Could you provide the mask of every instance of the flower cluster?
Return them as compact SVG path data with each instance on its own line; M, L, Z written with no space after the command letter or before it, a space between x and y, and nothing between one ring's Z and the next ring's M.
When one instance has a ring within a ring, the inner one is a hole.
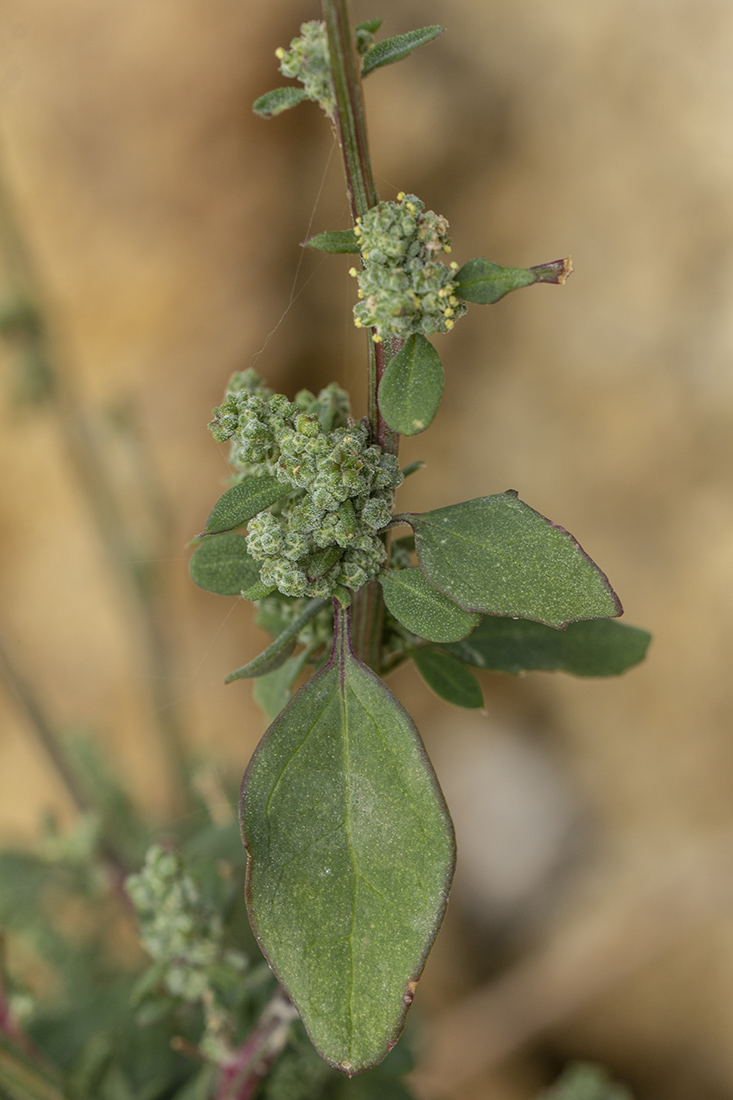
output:
M350 273L358 280L360 302L353 308L356 327L376 328L375 341L394 336L404 340L414 333L426 335L449 331L457 318L465 314L466 306L454 295L456 263L447 266L437 259L441 252L450 253L450 239L447 234L448 224L445 218L425 209L423 204L417 197L400 192L395 202L381 202L358 219L354 231L358 239L363 263L362 271L352 268Z
M155 844L149 849L142 872L127 877L125 886L138 914L142 942L156 962L164 966L163 983L170 993L187 1001L197 1001L210 988L212 968L223 963L242 973L248 968L248 959L238 951L224 949L222 924L218 914L204 901L192 879L186 874L180 856Z
M318 103L327 115L333 119L335 108L335 99L331 77L328 44L325 22L311 21L301 25L301 36L292 40L288 51L281 47L276 50L276 55L280 63L280 70L284 76L299 80L303 85L307 98Z
M243 474L270 472L292 489L280 502L250 520L247 547L252 558L260 564L260 580L285 595L327 597L336 593L346 598L345 589L357 590L374 577L385 560L385 548L377 533L387 525L392 515L393 493L402 480L396 458L369 442L368 425L351 421L347 395L334 384L315 396L303 390L293 402L264 388L253 371L235 377L222 406L215 411L211 427L217 440L231 439L231 462Z

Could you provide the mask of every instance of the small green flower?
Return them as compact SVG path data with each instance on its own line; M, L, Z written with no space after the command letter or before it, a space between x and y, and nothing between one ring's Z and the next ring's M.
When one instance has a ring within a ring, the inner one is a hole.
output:
M329 117L333 118L335 110L335 99L331 77L328 44L325 22L311 21L301 25L301 36L292 39L289 52L281 47L276 50L276 56L280 62L280 70L284 76L299 80L303 85L307 99L317 102Z
M449 331L457 318L465 313L467 307L454 295L456 263L447 266L438 260L441 252L450 253L447 219L430 211L425 211L423 203L415 196L399 192L396 202L380 202L359 219L354 231L359 241L363 267L361 271L352 268L351 273L358 281L360 302L354 307L355 326L374 328L376 342L392 336L404 340L414 333L425 335Z

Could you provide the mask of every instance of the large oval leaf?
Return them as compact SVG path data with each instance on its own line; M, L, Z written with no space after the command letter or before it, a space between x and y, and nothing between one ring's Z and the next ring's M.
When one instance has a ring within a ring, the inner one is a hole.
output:
M243 837L249 856L246 893L251 922L266 957L297 1007L315 1047L329 1063L351 1075L382 1060L399 1033L426 956L442 919L454 862L453 830L443 798L414 724L384 684L351 651L345 612L339 612L331 661L298 692L261 740L244 777L240 809Z
M245 478L225 492L218 500L208 518L204 531L200 537L231 531L244 525L254 516L279 500L290 491L290 487L272 475L260 475Z
M216 536L203 542L194 552L189 563L189 572L192 579L197 586L214 593L224 595L238 595L259 581L259 566L250 556L247 550L245 536L229 533Z
M390 428L406 436L411 436L423 431L431 424L441 400L444 383L444 374L440 357L428 340L420 334L412 334L389 363L381 380L378 393L379 409Z
M644 659L651 637L647 631L609 619L602 619L572 623L562 632L536 622L484 616L479 625L468 638L445 647L449 652L466 663L478 668L513 674L536 670L563 671L577 676L600 677L619 675Z
M396 517L410 524L414 529L419 565L429 582L467 610L534 620L559 629L576 620L615 617L622 613L622 606L606 577L566 530L551 522L523 502L512 491L479 498L426 513Z
M382 573L378 578L383 588L385 604L393 616L415 635L435 642L455 642L471 633L479 622L479 614L467 612L428 583L420 569L411 567Z

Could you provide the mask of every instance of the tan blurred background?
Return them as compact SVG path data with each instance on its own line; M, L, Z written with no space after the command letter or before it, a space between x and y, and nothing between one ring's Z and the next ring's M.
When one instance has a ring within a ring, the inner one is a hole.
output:
M459 713L426 694L409 668L392 685L416 716L454 810L461 854L453 905L418 995L429 1053L416 1085L424 1096L525 1100L570 1057L598 1058L633 1087L638 1100L733 1099L733 491L733 8L727 0L420 0L396 0L380 9L356 0L357 19L385 15L385 35L439 21L448 33L404 64L377 73L365 84L375 169L382 198L411 190L450 219L455 256L529 265L572 253L577 272L564 289L536 288L470 314L439 347L447 372L446 396L434 429L403 447L404 460L429 460L401 493L403 507L419 509L514 487L534 507L570 529L613 579L631 621L655 633L648 663L617 681L576 681L537 674L518 682L485 676L486 715ZM230 372L250 364L287 393L337 380L361 393L363 343L348 319L354 289L346 258L304 255L297 244L310 233L348 224L341 172L328 127L310 103L268 124L252 116L250 102L280 80L273 55L318 8L292 0L126 0L4 0L0 6L0 153L2 181L27 243L50 317L52 344L109 464L112 480L143 546L156 545L164 581L159 624L172 653L162 695L142 657L139 625L105 561L54 412L17 403L17 353L2 350L0 630L9 654L61 728L92 730L148 814L162 816L173 799L156 730L156 708L170 708L194 752L215 761L225 782L240 774L264 726L246 683L224 688L222 679L262 642L244 606L200 592L188 581L186 543L199 529L226 476L225 457L205 428ZM28 842L49 806L69 821L73 812L15 704L0 696L0 833L13 842ZM151 523L138 499L139 469L154 471L144 484L169 502L162 536L144 537Z

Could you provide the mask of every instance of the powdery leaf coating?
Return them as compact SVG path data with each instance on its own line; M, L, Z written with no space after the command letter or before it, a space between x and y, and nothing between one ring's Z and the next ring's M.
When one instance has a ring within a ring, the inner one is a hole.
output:
M466 610L534 620L559 629L581 619L612 618L622 614L622 606L605 575L564 528L554 524L523 502L513 490L476 499L426 513L397 517L413 527L419 564L428 581Z
M442 919L454 864L454 832L438 785L413 722L388 689L351 651L344 611L339 613L331 662L297 693L267 732L252 758L243 782L240 813L244 840L249 856L246 893L251 922L266 957L298 1009L316 1049L330 1064L352 1075L379 1062L397 1039L427 954Z
M420 569L412 567L381 573L379 579L383 589L386 606L393 616L414 635L436 642L454 642L466 637L479 623L479 615L464 610L428 583Z
M406 436L416 435L430 426L439 406L444 386L444 373L439 355L424 336L413 334L389 362L380 383L378 397L380 411L390 428Z

